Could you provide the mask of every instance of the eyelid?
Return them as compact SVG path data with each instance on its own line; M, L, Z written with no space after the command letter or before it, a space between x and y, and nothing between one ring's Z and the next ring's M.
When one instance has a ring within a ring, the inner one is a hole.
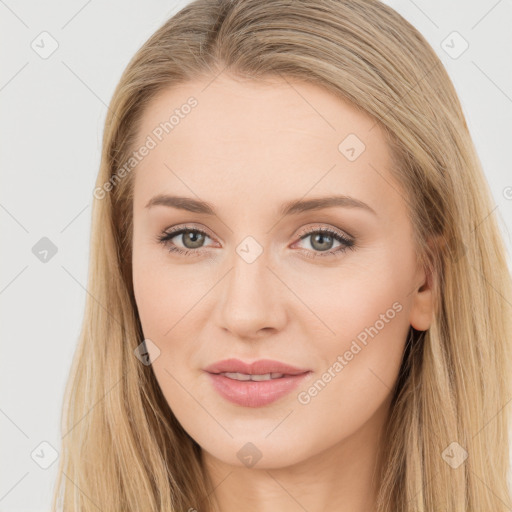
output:
M304 235L309 235L313 232L326 232L332 231L336 233L341 237L346 240L351 242L355 241L355 237L343 230L334 226L330 225L327 226L325 223L317 223L312 225L308 225L300 230L297 235L300 239Z
M201 232L207 235L211 239L217 239L209 229L203 226L199 227L195 225L191 224L184 224L170 227L163 230L162 234L165 235L167 234L175 236L179 233L186 230L193 231Z

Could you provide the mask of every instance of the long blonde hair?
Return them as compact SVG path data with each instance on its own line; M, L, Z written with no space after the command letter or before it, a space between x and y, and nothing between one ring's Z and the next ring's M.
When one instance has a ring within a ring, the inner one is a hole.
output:
M125 70L111 100L104 129L102 154L93 207L90 263L84 319L65 394L61 457L53 504L70 511L213 511L212 491L202 465L200 446L182 429L163 396L150 365L141 364L133 352L144 339L134 298L131 269L133 172L118 173L131 156L140 120L149 101L161 90L198 77L214 77L221 72L256 80L277 75L317 84L370 114L384 131L396 164L391 171L406 192L419 257L433 279L437 309L430 329L421 333L411 328L395 390L383 448L385 456L377 512L503 512L512 508L507 481L509 449L507 403L511 396L511 281L504 245L494 212L492 197L475 150L454 88L439 58L419 32L391 8L379 2L366 0L195 0L163 24L138 51Z

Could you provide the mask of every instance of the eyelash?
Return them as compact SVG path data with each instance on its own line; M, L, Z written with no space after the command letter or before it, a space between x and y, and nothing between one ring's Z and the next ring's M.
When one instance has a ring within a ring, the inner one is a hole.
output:
M308 231L299 236L299 241L305 239L314 234L320 233L329 235L339 242L346 244L334 249L323 252L313 251L315 255L311 255L312 250L304 249L299 249L306 252L306 257L314 259L318 257L341 256L348 249L355 250L355 242L352 240L329 228L322 227ZM199 257L203 251L200 249L182 249L174 245L170 245L170 240L179 235L189 232L199 233L210 238L208 233L196 228L184 226L169 232L164 231L162 234L157 236L157 241L165 246L169 252L186 256L191 254Z

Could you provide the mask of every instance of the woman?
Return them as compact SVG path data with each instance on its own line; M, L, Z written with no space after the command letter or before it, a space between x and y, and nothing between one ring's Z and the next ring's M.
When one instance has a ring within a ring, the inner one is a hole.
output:
M69 380L60 472L55 498L66 510L223 511L239 510L442 511L506 511L512 507L506 479L508 466L507 405L510 395L511 280L489 190L452 83L433 49L409 23L385 4L363 0L282 1L240 0L195 0L164 24L143 46L128 65L112 98L104 132L102 160L95 190L88 297L81 336Z

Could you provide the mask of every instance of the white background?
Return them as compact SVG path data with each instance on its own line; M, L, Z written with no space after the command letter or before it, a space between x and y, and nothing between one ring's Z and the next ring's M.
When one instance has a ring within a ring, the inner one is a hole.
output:
M43 470L30 456L43 440L60 450L60 412L63 392L84 309L88 260L92 193L99 164L101 137L108 103L123 70L134 53L159 26L187 2L74 0L69 2L0 0L0 31L2 54L0 72L0 124L2 145L1 162L0 214L2 246L0 269L1 346L0 373L0 428L1 436L0 469L0 511L48 511L58 462ZM512 4L511 0L455 1L400 0L387 2L419 29L440 56L457 89L494 197L495 205L510 256L512 223L512 188L512 176L510 164L512 109ZM469 43L469 47L457 60L449 56L440 44L455 30ZM44 60L30 45L45 30L59 43L56 51ZM42 237L48 237L58 249L56 255L44 264L31 251ZM51 450L43 444L43 453Z

